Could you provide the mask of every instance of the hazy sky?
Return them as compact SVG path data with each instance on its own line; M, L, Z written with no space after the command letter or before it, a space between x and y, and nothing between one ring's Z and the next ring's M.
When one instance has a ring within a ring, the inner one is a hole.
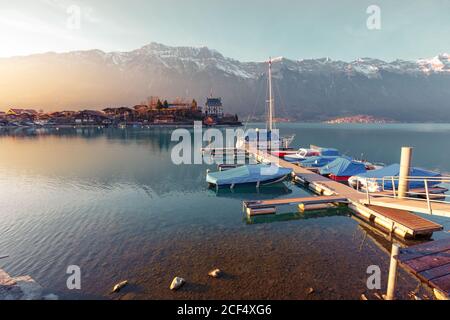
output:
M106 51L120 50L126 51L138 48L153 41L176 46L207 46L218 50L226 56L242 60L263 60L267 57L282 55L293 59L327 57L335 59L350 60L360 57L373 57L387 60L431 57L450 50L450 0L316 0L312 1L284 0L108 0L0 0L0 57L52 51L65 51L96 48ZM381 10L381 30L369 30L366 24L369 14L365 12L370 5L377 5Z

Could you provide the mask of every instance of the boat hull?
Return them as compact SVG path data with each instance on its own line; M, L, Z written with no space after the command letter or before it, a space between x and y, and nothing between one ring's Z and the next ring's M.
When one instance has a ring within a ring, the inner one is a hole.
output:
M278 151L274 151L273 150L272 155L282 158L284 158L286 156L295 154L298 151L292 150L282 150Z
M333 174L330 174L328 177L332 180L339 182L348 182L348 181L351 176L337 176Z

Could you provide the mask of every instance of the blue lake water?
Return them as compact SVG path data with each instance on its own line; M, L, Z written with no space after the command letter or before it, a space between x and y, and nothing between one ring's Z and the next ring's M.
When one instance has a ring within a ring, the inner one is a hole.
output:
M32 276L50 292L58 294L61 298L116 299L252 298L299 299L356 299L366 291L367 267L374 264L380 266L383 272L382 285L386 286L389 242L381 235L350 215L346 209L333 210L316 215L301 215L293 208L285 215L248 221L242 211L242 200L310 195L308 191L289 183L259 190L251 188L216 193L208 188L205 179L207 165L174 165L171 160L171 129L89 129L32 130L0 130L0 255L7 254L9 258L0 260L0 267L15 276L27 274ZM282 133L296 133L293 145L304 146L311 144L338 148L348 155L386 163L398 162L401 145L414 146L413 165L450 173L450 125L420 124L396 125L337 125L288 123L279 125ZM68 290L66 286L68 265L79 265L82 272L82 290ZM399 280L399 295L404 298L417 286L416 280L403 271ZM189 282L179 292L172 292L167 288L175 275L183 277ZM125 279L131 283L119 294L109 294L113 285ZM226 273L222 279L211 279L206 274L217 266ZM432 217L448 230L450 226L448 219ZM438 232L434 238L450 236L448 232ZM313 295L306 294L310 286L316 290Z

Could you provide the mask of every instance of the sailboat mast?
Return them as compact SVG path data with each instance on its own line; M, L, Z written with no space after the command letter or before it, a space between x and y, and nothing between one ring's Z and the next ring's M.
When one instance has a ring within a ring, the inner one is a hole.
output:
M273 128L273 101L272 82L272 60L270 57L269 62L269 105L268 124L268 131L271 132Z

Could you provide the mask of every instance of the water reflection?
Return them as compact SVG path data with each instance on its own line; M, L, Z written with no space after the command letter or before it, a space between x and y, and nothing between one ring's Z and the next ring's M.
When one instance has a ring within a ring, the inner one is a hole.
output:
M168 151L173 143L171 139L172 128L144 128L140 129L132 128L119 129L115 128L91 127L77 127L45 128L20 127L18 128L6 128L0 129L0 136L12 137L22 139L34 139L46 137L73 138L96 139L101 139L114 140L126 145L131 142L141 145L149 145L154 149L163 150Z
M349 210L345 208L327 208L329 209L318 210L314 210L302 212L299 211L295 212L290 212L280 213L267 215L251 216L247 216L244 221L248 224L257 224L268 223L281 222L295 220L320 219L321 218L339 216L350 216L351 214Z
M178 293L180 298L288 298L297 299L307 297L303 294L310 285L317 288L317 298L358 298L365 289L366 269L369 264L380 264L387 271L388 255L376 245L377 238L365 242L365 250L358 251L361 237L366 233L359 222L348 218L344 208L302 214L295 210L274 216L256 217L248 222L242 210L242 201L277 198L309 196L311 192L288 183L257 188L209 190L205 180L207 165L177 166L171 162L171 129L146 129L62 128L58 130L38 129L0 130L0 249L11 257L2 261L2 267L14 275L29 274L51 291L57 291L64 297L107 297L112 285L123 279L129 279L143 288L140 298L158 298L173 299L173 293L167 288L176 273L204 286L201 292L187 289ZM358 149L359 134L328 130L317 138L308 126L290 126L297 131L300 144L311 143ZM82 292L74 294L66 289L66 267L71 264L81 265L85 278ZM216 266L233 275L234 279L219 286L211 286L205 275L210 267ZM399 291L408 292L410 281L400 280ZM434 151L446 162L445 144ZM389 144L389 138L377 140L377 145ZM271 279L270 285L261 286L261 279Z
M293 191L289 186L288 188L288 183L282 182L277 184L265 186L261 186L260 188L256 188L256 186L237 186L232 189L228 188L210 189L209 192L215 195L220 198L227 198L239 200L261 200L266 199L269 197L272 199L277 198L291 194Z

